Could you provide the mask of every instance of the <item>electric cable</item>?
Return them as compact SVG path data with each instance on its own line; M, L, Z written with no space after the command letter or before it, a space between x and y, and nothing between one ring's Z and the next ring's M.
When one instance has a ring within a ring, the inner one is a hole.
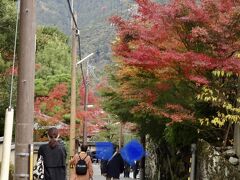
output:
M68 5L70 13L71 13L71 16L75 25L76 28L79 29L75 18L73 12L70 2L70 0L67 0Z
M80 35L80 31L79 29L75 18L73 12L70 2L70 0L67 0L68 5L71 16L73 20L74 24L76 28L77 33L76 34L78 37L78 47L79 51L78 52L80 61L81 59L81 50ZM82 64L80 64L80 67L81 71L84 84L86 85L86 80L84 75L83 68Z
M19 16L19 12L20 8L19 1L16 2L17 6L17 12L16 21L15 32L14 47L14 52L12 65L11 80L10 90L9 103L9 108L13 107L12 106L12 101L13 91L14 75L15 64L16 58L16 48L17 40L18 26Z

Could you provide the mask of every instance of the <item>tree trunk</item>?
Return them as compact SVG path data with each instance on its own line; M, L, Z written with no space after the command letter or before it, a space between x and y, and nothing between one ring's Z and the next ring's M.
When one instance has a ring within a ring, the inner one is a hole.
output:
M223 147L225 148L227 143L229 132L232 125L232 122L229 122L226 134L225 135L223 143Z
M235 123L234 128L234 148L238 157L240 157L240 127L239 123ZM239 164L238 169L240 169L240 165Z
M142 160L141 158L140 167L140 180L145 180L145 156L143 156ZM146 145L146 138L145 134L141 134L141 142L144 148L145 151Z

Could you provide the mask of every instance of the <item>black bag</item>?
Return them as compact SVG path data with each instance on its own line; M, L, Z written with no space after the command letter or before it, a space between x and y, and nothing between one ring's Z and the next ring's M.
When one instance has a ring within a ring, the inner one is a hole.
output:
M85 160L88 155L83 159L80 158L80 159L77 163L75 168L77 176L78 175L86 175L87 171L87 165Z
M103 175L107 173L107 169L108 161L106 160L101 160L100 168L101 172L102 176Z

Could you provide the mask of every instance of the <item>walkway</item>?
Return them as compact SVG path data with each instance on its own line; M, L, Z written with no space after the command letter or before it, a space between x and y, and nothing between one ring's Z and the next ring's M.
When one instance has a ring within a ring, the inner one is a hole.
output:
M100 170L100 166L97 164L93 164L94 174L93 180L106 180L106 178L105 177L101 175ZM133 178L123 178L123 173L120 178L120 180L133 180ZM130 177L132 177L132 174L130 174Z

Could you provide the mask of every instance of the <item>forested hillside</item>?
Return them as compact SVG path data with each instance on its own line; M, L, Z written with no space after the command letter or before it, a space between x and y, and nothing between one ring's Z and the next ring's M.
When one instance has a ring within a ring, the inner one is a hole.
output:
M108 20L112 15L129 16L133 7L133 0L122 0L124 1L116 0L83 0L79 1L74 1L74 10L77 15L77 20L81 33L81 46L82 58L90 53L99 51L99 57L95 56L95 58L99 60L98 65L105 64L109 61L110 57L110 43L114 36L114 28L110 24ZM37 21L38 25L52 25L56 26L61 30L69 36L71 32L71 19L68 5L67 0L41 0L37 2Z

